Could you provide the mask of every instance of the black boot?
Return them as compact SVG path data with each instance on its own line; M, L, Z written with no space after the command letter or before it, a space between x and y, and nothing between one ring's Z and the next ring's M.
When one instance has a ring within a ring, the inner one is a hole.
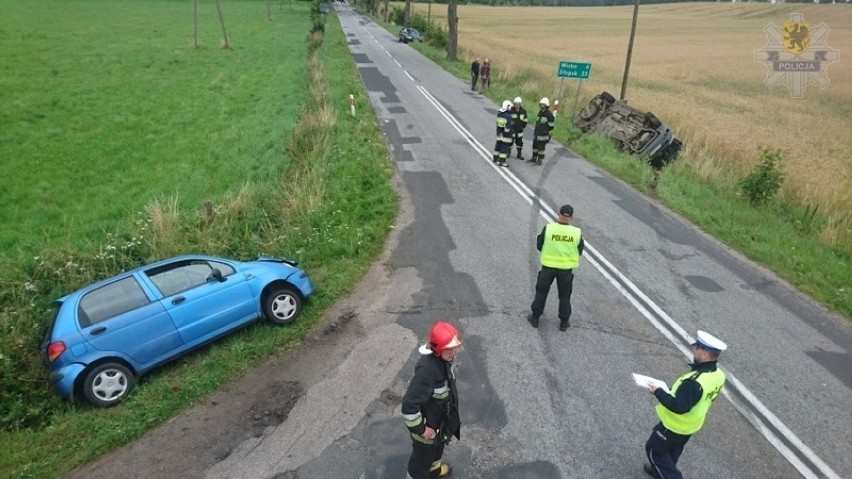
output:
M524 160L523 156L522 155L522 151L520 147L518 147L517 150L517 158L520 160Z
M533 314L529 314L527 317L527 321L530 323L533 328L538 328L539 326L539 321L538 317L534 316Z

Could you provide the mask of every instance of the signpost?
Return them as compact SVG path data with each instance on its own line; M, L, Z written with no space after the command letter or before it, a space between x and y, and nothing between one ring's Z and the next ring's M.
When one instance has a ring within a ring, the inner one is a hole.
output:
M573 117L577 102L579 98L580 90L582 85L582 81L589 78L592 64L585 62L560 61L557 70L557 77L560 78L560 84L558 97L561 97L565 78L572 78L580 80L571 111L571 117Z
M558 66L557 75L560 78L569 78L588 79L590 75L591 63L580 62L560 61Z

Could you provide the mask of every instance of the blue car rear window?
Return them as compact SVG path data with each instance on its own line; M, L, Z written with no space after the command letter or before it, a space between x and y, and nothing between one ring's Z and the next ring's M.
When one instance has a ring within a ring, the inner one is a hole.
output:
M86 327L145 305L150 302L135 278L131 276L101 287L88 293L81 299L78 312L78 318L81 326Z

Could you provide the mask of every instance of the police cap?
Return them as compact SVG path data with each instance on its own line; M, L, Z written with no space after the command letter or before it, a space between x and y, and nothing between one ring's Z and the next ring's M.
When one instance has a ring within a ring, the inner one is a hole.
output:
M716 337L702 330L697 330L696 340L692 345L706 350L716 355L719 355L723 351L727 349L727 344Z

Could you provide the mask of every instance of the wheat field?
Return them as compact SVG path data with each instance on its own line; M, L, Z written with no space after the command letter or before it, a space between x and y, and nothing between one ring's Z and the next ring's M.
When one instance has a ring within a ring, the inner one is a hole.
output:
M820 238L827 244L852 247L852 70L852 29L852 5L703 3L640 6L626 99L638 108L652 111L663 121L670 124L686 145L682 158L699 175L714 182L734 182L758 162L758 147L781 149L785 153L784 168L788 176L781 191L804 206L815 208L826 217ZM591 76L582 86L580 104L602 91L620 95L633 11L633 6L573 8L458 6L460 58L470 61L475 56L491 59L493 80L520 80L522 97L531 99L543 95L562 98L561 105L572 106L578 80L566 80L561 96L555 68L560 60L592 62ZM814 29L822 23L829 28L826 45L839 52L839 60L825 67L829 83L823 90L814 84L806 89L803 98L793 99L785 86L766 87L767 66L755 61L755 51L767 47L768 37L764 29L771 23L779 26L789 21L792 13L801 13ZM432 5L430 19L446 25L446 6ZM412 4L413 11L426 15L428 4Z

